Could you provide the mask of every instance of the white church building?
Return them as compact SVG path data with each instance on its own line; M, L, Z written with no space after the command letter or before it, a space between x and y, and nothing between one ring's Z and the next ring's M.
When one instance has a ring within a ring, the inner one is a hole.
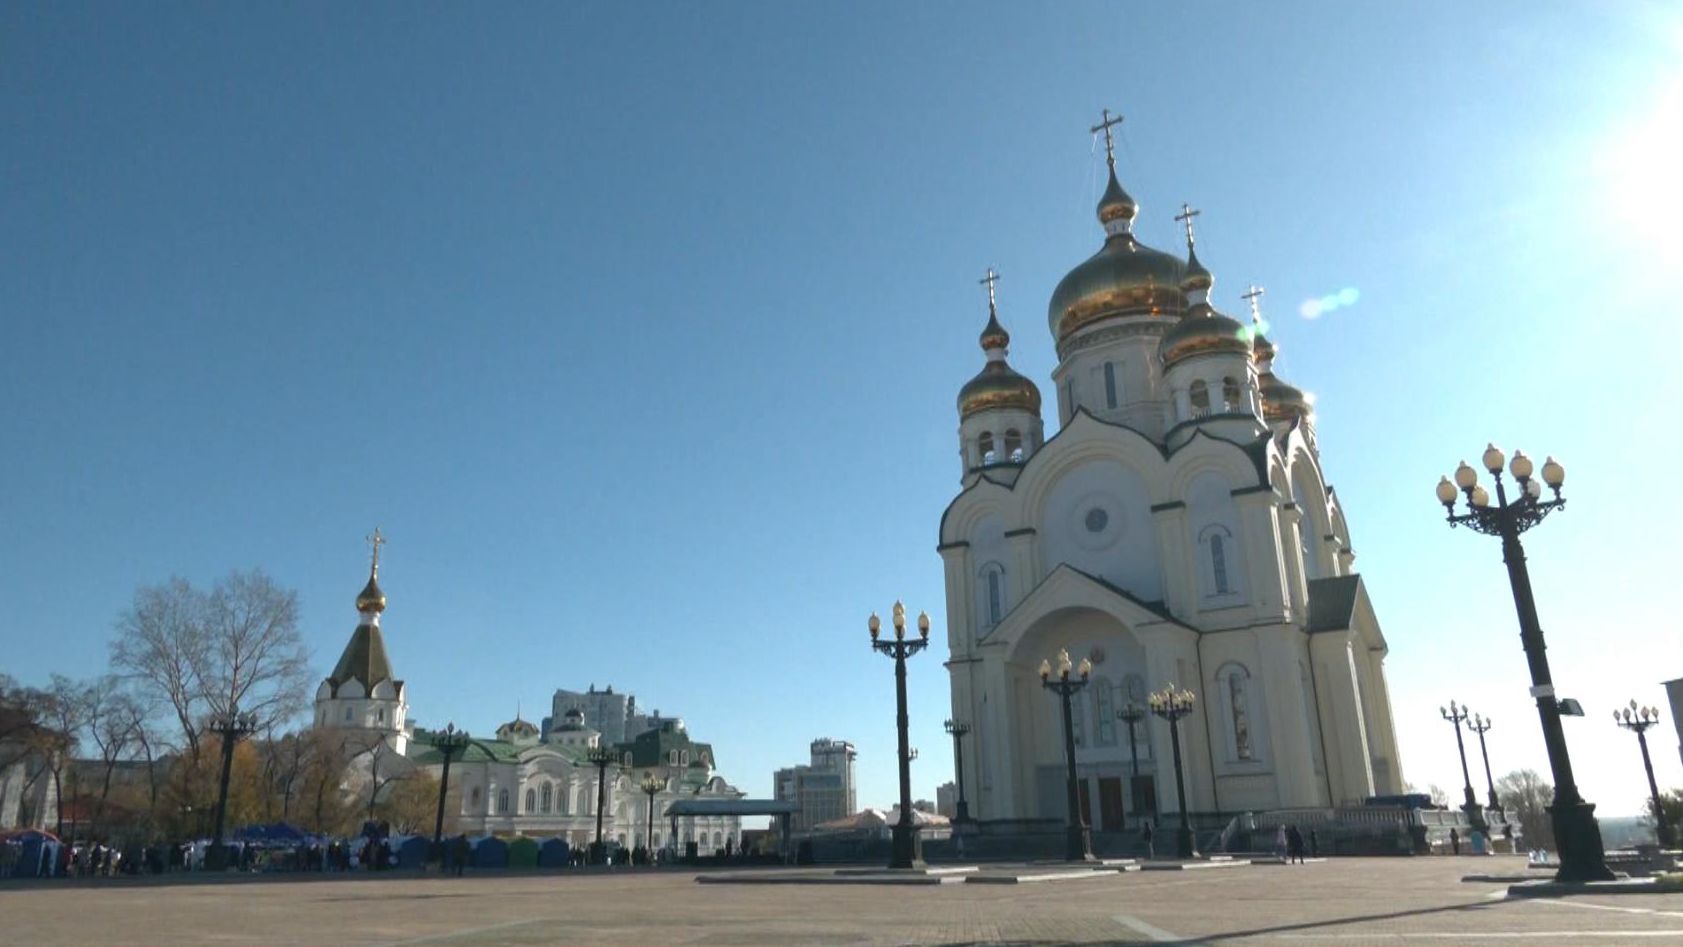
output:
M681 799L738 799L745 795L716 773L712 745L691 740L682 718L638 713L634 697L592 687L586 692L557 690L542 727L517 715L489 736L473 737L451 756L450 776L451 821L456 830L471 835L559 837L578 847L596 839L599 768L587 756L598 747L612 747L615 760L606 768L602 812L603 838L623 847L682 848L693 840L704 855L741 841L740 817L732 815L683 817L674 830L665 814L668 804ZM345 788L359 794L367 793L376 774L383 783L419 768L441 777L444 761L436 730L417 729L409 718L408 691L395 677L380 622L388 600L378 584L380 536L376 530L370 578L356 600L358 623L332 673L317 687L314 725L342 734L353 757ZM658 779L663 786L652 798L640 788L646 775Z
M1176 809L1169 725L1146 713L1132 751L1120 710L1171 683L1197 694L1196 711L1180 723L1189 810L1205 813L1349 805L1404 789L1383 666L1387 645L1359 575L1344 512L1321 467L1311 398L1274 374L1275 346L1263 335L1252 292L1253 325L1244 325L1213 306L1213 275L1196 259L1190 209L1185 210L1187 258L1146 247L1131 232L1139 208L1118 182L1112 153L1108 185L1097 208L1105 243L1064 278L1051 295L1048 317L1059 360L1052 376L1059 430L1044 437L1041 391L1007 364L1008 335L998 315L990 272L988 321L979 341L987 361L957 397L962 487L941 518L938 550L944 561L952 715L974 726L963 760L971 810L981 821L1066 818L1065 760L1060 702L1042 687L1036 668L1061 649L1092 662L1092 683L1076 696L1076 753L1082 808L1095 831L1133 828L1141 811ZM1140 778L1131 782L1136 749Z

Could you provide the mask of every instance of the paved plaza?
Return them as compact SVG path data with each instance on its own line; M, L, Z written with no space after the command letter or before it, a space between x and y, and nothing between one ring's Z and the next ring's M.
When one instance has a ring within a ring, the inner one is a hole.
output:
M1461 881L1469 871L1519 871L1517 859L1341 859L1296 867L1275 866L1199 872L1132 872L1077 881L1010 885L873 886L697 884L692 871L566 875L485 873L463 879L415 876L235 878L204 883L195 880L7 883L0 888L5 943L43 945L496 945L652 943L723 945L871 944L1460 944L1683 943L1683 894L1582 896L1560 899L1506 899L1506 883Z

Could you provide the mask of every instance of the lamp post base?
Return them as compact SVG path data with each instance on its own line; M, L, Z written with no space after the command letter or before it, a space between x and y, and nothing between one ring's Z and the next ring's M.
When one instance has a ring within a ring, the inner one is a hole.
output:
M967 801L960 800L956 805L956 809L954 817L952 821L955 823L971 822Z
M1086 825L1066 826L1066 860L1073 862L1097 861L1091 849L1091 838L1089 829Z
M1585 802L1572 804L1556 804L1549 807L1561 864L1554 880L1561 882L1576 882L1614 880L1615 875L1606 865L1602 838L1594 814L1595 805Z
M921 839L916 826L911 825L897 824L892 827L892 847L891 860L888 866L891 869L922 869L927 867L922 855Z
M1177 828L1176 833L1177 856L1184 859L1198 858L1195 844L1194 832L1190 827L1184 825Z

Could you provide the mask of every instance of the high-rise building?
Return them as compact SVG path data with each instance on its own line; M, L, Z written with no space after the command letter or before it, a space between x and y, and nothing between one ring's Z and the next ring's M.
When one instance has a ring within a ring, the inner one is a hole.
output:
M806 831L819 824L852 815L857 809L854 763L857 754L854 745L847 741L819 738L810 744L810 763L781 769L774 774L774 791L776 800L794 802L800 807L791 820L791 831L797 833Z

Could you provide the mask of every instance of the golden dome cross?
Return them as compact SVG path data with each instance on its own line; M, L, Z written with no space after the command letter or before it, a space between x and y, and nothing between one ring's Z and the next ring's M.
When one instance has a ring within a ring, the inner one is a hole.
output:
M990 315L996 315L996 300L995 285L999 279L999 275L993 268L989 267L984 278L978 281L981 284L985 285L987 290Z
M1183 202L1182 212L1173 219L1177 222L1184 222L1187 243L1189 250L1194 246L1195 242L1193 223L1193 218L1201 214L1200 210L1192 208L1189 204Z
M1111 116L1107 108L1102 110L1102 120L1100 124L1091 127L1091 133L1096 134L1102 130L1104 134L1107 152L1107 162L1111 169L1114 169L1114 143L1112 131L1112 127L1121 124L1124 120L1122 115Z
M1251 284L1241 298L1246 300L1250 307L1253 323L1262 323L1259 300L1266 293L1264 288Z
M388 543L377 526L372 534L364 538L371 545L372 551L371 575L377 575L380 551L380 546Z

